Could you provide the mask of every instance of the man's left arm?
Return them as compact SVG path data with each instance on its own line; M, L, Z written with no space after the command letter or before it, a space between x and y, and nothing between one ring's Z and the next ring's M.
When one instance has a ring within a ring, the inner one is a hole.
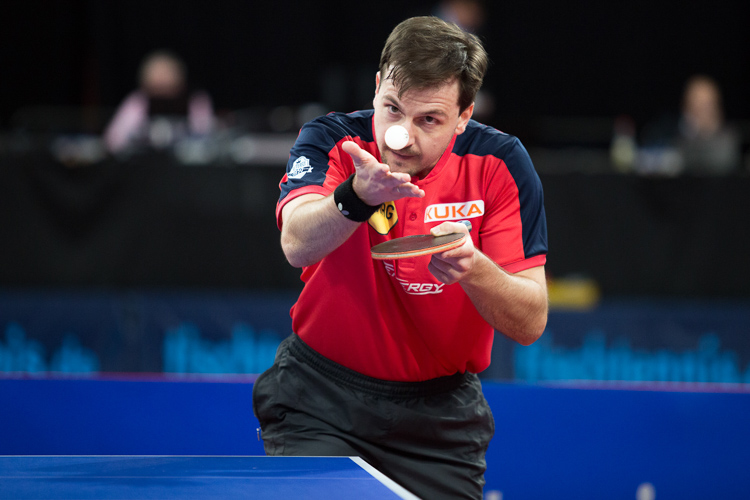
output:
M430 272L440 281L447 284L459 283L467 294L482 317L497 330L522 345L529 345L541 336L546 326L548 307L548 297L544 266L538 266L512 274L507 272L474 246L471 238L467 237L463 245L453 250L433 255L429 265ZM433 228L432 235L438 235L459 232L469 232L463 224L447 222Z

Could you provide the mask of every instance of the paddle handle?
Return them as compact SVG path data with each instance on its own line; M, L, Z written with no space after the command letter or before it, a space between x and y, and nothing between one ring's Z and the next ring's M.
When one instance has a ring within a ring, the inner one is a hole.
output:
M465 225L470 233L472 229L472 225L470 221L466 220L462 220L458 222L461 223Z

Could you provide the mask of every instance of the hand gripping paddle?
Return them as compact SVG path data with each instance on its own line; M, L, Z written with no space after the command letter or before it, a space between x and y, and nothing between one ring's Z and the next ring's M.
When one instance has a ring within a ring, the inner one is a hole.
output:
M406 236L398 238L376 245L371 248L372 259L383 260L401 259L434 254L450 250L462 245L466 236L464 233L454 233L437 237L430 234ZM472 227L470 221L459 221L467 226L470 232Z

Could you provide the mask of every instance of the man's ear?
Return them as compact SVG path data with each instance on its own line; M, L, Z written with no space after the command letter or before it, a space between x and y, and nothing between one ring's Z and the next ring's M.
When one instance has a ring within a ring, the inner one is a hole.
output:
M473 114L474 107L474 103L473 103L468 107L459 115L459 120L455 132L458 135L462 134L465 130L467 125Z
M377 73L376 71L376 85L375 94L377 94L379 90L380 81L381 77L380 72L379 70Z

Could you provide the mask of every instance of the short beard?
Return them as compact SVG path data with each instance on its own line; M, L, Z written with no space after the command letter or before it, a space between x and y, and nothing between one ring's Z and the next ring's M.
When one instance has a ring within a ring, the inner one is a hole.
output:
M406 173L414 177L418 175L423 169L420 164L416 166L411 163L403 166L398 165L399 161L395 159L391 155L392 151L386 150L385 154L381 155L385 163L389 165L392 169L392 171ZM413 158L419 158L418 156ZM417 171L414 171L416 167Z

